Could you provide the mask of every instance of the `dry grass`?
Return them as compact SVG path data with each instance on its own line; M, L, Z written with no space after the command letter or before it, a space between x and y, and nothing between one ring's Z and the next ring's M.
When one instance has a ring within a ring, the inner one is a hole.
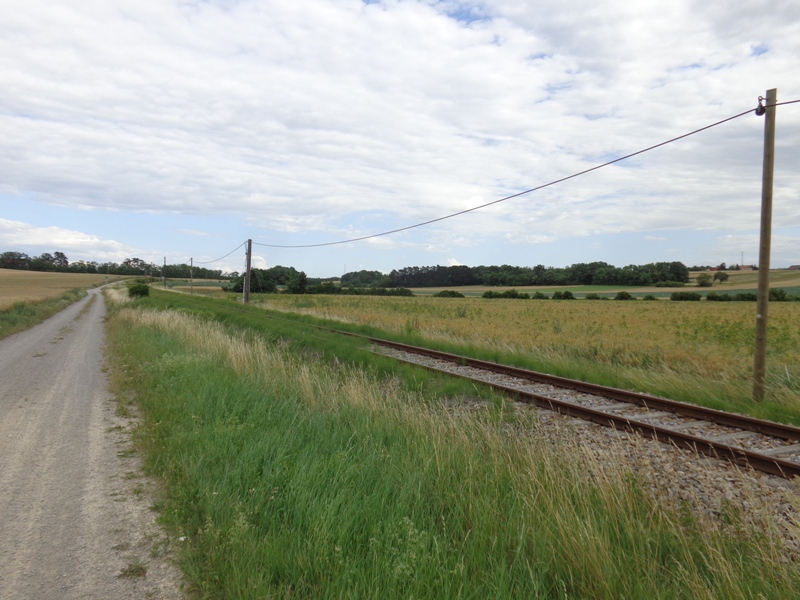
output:
M269 309L302 313L321 318L374 326L393 331L415 332L427 338L474 346L498 352L533 356L552 365L576 361L609 367L624 374L641 389L654 389L667 380L670 386L693 385L699 380L713 383L721 397L734 397L750 385L755 327L755 303L658 302L493 300L479 299L349 297L298 297L273 295L266 298L261 306ZM778 385L785 385L786 389L775 388L775 400L796 405L800 400L792 382L800 378L800 302L770 304L769 361Z
M438 492L398 507L379 504L389 517L362 507L372 492L355 487L358 478L341 479L355 488L342 490L328 503L316 501L318 495L330 492L333 484L321 489L311 470L294 469L298 474L311 473L298 489L312 492L291 496L294 501L314 500L299 513L308 520L314 507L316 547L329 547L355 566L345 578L335 565L328 567L326 583L348 589L362 583L362 591L377 589L373 582L393 570L416 582L428 577L431 589L439 589L451 554L460 560L453 580L458 582L465 564L490 576L520 557L528 562L530 574L519 580L562 581L564 597L655 597L661 585L674 584L662 597L725 598L777 597L792 587L796 572L781 554L780 535L764 516L768 512L755 493L748 501L754 520L736 520L732 529L720 521L693 521L658 488L647 498L633 481L620 444L599 457L592 446L564 446L538 435L536 418L515 420L512 435L487 413L449 413L443 407L427 405L403 389L390 390L359 370L327 367L252 337L231 334L219 323L198 320L184 314L127 309L118 314L135 332L153 328L181 339L191 351L169 353L158 360L165 373L212 356L212 363L232 368L241 380L256 380L261 390L269 390L313 409L291 420L297 437L303 422L323 413L341 414L346 443L338 452L347 459L336 463L333 445L320 450L325 467L316 476L341 468L343 473L373 454L356 454L364 447L382 453L380 481L397 474L400 481L410 477L424 489ZM266 438L260 432L248 443L237 443L235 453L221 461L226 475L214 483L215 497L231 497L226 509L237 518L219 517L197 533L198 540L229 540L219 555L248 557L228 564L230 570L258 563L258 570L225 576L255 586L261 573L274 577L274 572L252 558L258 551L265 562L270 536L284 533L285 514L272 521L276 511L258 509L241 517L251 495L261 493L262 479L244 480L235 469L244 462L242 473L262 472L246 463L250 443ZM334 514L337 522L392 523L392 509L405 516L403 535L375 526L370 531L388 531L387 543L375 532L373 548L389 548L379 556L380 569L362 574L363 562L356 562L363 545L346 546L350 539L324 538L319 532L337 531L326 515ZM207 420L213 437L196 455L202 456L220 447L223 430L241 434L262 428L235 421L239 412L255 420L255 410L229 406L225 411L196 417L192 439L202 439L202 424ZM295 582L308 576L308 571L295 567L309 562L326 566L324 551L317 557L293 531L280 551L294 557ZM414 514L414 505L436 498L445 493L455 518L423 521L425 510L435 515L438 504ZM402 444L386 443L392 422L402 431ZM534 575L534 567L549 560L555 575ZM181 415L224 402L206 401L196 407L173 412ZM466 533L448 534L464 521L470 524ZM259 395L259 407L269 406L270 393ZM270 496L264 503L272 502L278 489L269 482ZM406 456L425 456L424 462L406 461ZM284 481L280 494L289 494L291 482ZM333 513L319 509L330 504L340 507ZM235 481L233 490L222 489L223 482ZM232 522L228 538L218 532ZM203 481L215 474L203 470ZM316 444L305 443L304 452Z
M0 269L0 310L11 307L17 302L35 302L60 296L65 292L77 288L85 288L94 287L106 282L106 276L101 274L53 273L5 269ZM109 280L117 280L119 277L109 275Z

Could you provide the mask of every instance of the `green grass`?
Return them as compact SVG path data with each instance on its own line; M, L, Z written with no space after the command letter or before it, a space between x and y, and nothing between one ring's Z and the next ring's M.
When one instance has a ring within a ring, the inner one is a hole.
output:
M333 363L340 362L356 364L377 374L394 373L412 387L417 381L430 379L430 386L438 386L439 391L453 395L478 394L489 397L488 391L454 379L430 376L411 366L398 366L395 361L373 355L362 341L322 331L316 325L412 344L609 386L636 390L717 409L749 414L756 417L800 425L800 403L769 399L759 403L752 403L749 385L745 390L738 381L697 377L691 374L664 374L661 367L664 360L656 349L651 353L640 351L634 356L622 347L618 357L612 356L600 361L594 354L596 347L592 344L543 348L533 352L522 352L503 346L494 348L454 341L427 338L413 325L416 313L411 313L406 327L403 331L389 331L372 326L345 323L303 315L261 309L257 305L245 306L233 300L222 301L196 296L177 295L153 290L153 296L142 301L144 306L179 310L246 330L256 331L268 339ZM720 322L704 322L690 326L685 343L702 346L706 338L718 339L731 346L751 343L749 332ZM783 369L774 369L767 375L771 389L786 390L785 395L798 395L800 379L787 380ZM319 298L298 296L292 308L314 307ZM776 331L770 339L771 347L777 349L788 332ZM674 328L684 325L672 323L668 326ZM260 296L254 295L253 301L258 302Z
M268 342L289 348L314 360L323 360L334 365L342 363L355 365L368 370L378 376L390 376L400 378L410 387L418 387L422 382L430 393L441 396L478 395L489 399L494 395L488 388L445 376L437 375L415 366L401 364L395 360L372 352L367 341L331 332L320 327L346 331L372 337L383 337L409 343L422 343L423 339L414 333L393 336L378 328L367 326L355 326L303 316L265 310L254 305L246 306L238 302L238 298L226 298L222 300L198 296L178 295L151 288L151 296L138 301L138 306L163 310L173 310L203 319L223 323L244 332L255 333Z
M29 328L47 319L76 301L86 296L86 291L82 289L75 289L64 293L58 297L37 301L23 301L15 302L10 308L0 311L0 339L4 338Z
M646 493L634 478L610 464L594 464L577 448L555 448L538 439L535 417L511 418L500 403L460 417L390 378L343 363L330 363L310 348L290 347L258 332L246 335L197 315L145 312L141 308L118 313L108 325L113 363L117 391L135 392L144 420L136 435L149 470L165 479L162 519L184 541L181 561L193 591L203 598L710 598L791 597L800 581L795 567L780 561L777 547L768 534L748 527L719 528ZM508 435L508 426L521 435Z

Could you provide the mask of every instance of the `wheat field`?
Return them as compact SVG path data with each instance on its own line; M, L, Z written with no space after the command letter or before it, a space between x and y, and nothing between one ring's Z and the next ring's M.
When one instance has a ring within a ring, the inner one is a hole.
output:
M112 280L119 280L118 276L108 276L100 274L89 274L42 272L6 269L0 269L0 311L12 306L17 302L34 302L57 297L72 289L94 287Z

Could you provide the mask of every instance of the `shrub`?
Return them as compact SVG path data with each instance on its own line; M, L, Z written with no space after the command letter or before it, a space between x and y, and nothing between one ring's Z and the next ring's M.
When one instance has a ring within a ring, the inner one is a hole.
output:
M789 300L787 293L784 289L780 288L769 288L769 302L783 302Z
M750 301L754 302L757 301L757 294L750 292L741 292L734 295L734 301Z
M526 299L530 298L529 294L525 293L520 293L514 289L513 289L502 292L485 291L482 298L499 298L522 299Z
M615 295L615 300L635 300L635 297L630 294L629 292L625 291L620 291Z
M586 300L599 300L600 298L600 296L596 293L587 293L585 297Z
M456 291L450 290L442 290L433 295L433 297L446 298L465 298L464 294Z
M145 283L134 283L128 286L128 294L130 298L144 297L149 296L150 291L150 287Z
M719 294L713 291L707 294L706 299L708 301L730 301L734 299L728 294Z
M539 291L537 291L533 294L532 298L535 299L544 300L549 299L547 295Z
M568 291L557 291L553 293L552 299L557 300L574 300L575 298L572 292L567 290Z
M670 287L668 288L684 287L685 283L683 282L667 280L668 281L659 281L654 284L655 287Z
M711 275L707 273L701 273L697 278L697 285L700 287L711 287L713 283L713 280Z
M657 299L654 295L650 294L648 294L643 297L644 302L645 301L657 301Z
M702 297L701 293L693 292L673 292L669 298L673 301L700 301Z

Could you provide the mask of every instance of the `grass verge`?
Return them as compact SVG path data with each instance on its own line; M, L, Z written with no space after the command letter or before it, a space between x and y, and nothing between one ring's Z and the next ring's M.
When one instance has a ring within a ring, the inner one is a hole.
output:
M558 448L537 441L535 417L513 419L497 404L478 412L457 412L357 366L331 363L251 334L245 335L193 314L123 308L108 323L116 390L136 394L144 418L136 438L144 449L147 468L167 481L162 518L184 540L183 567L199 596L211 598L413 598L790 598L800 582L795 565L785 562L767 524L758 531L731 514L727 526L704 522L645 493L630 474L609 464L599 464L578 448Z
M73 289L55 298L51 298L39 301L15 302L10 308L0 311L0 339L4 338L29 328L47 319L76 301L86 296L87 292L82 289Z

